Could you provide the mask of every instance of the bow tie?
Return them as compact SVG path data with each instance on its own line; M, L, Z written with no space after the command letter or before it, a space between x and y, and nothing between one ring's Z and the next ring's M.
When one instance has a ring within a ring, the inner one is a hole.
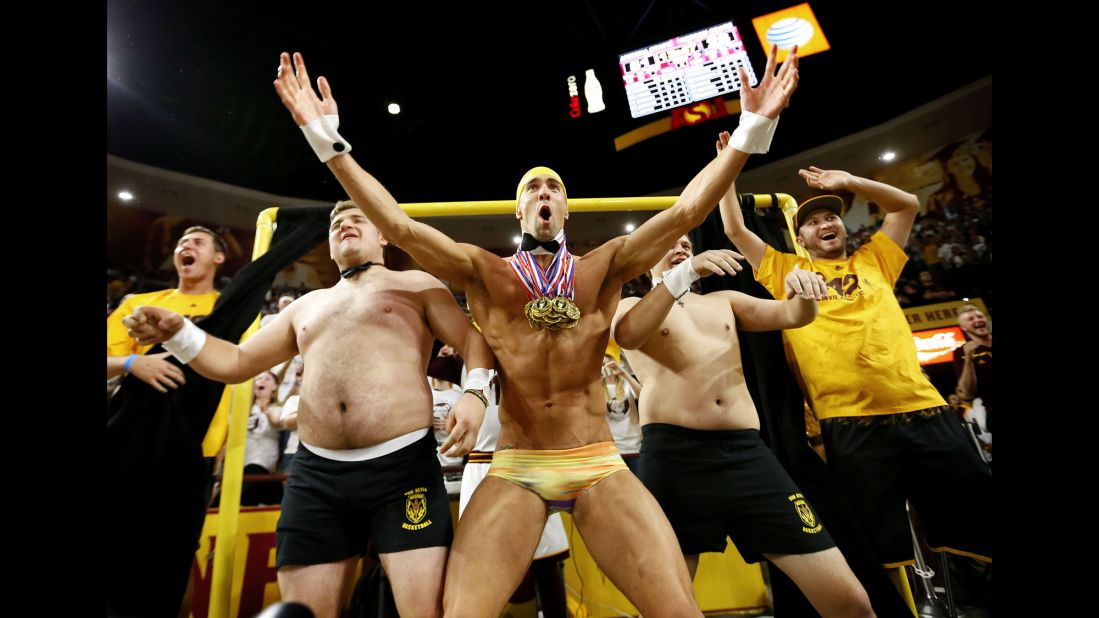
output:
M522 239L520 247L520 251L533 251L540 247L551 254L556 254L560 248L560 244L557 240L553 240L542 242L538 240L528 233L524 233Z
M382 264L371 262L366 262L366 263L341 271L340 276L344 279L350 279L356 275L357 273L366 271L373 266L382 266Z

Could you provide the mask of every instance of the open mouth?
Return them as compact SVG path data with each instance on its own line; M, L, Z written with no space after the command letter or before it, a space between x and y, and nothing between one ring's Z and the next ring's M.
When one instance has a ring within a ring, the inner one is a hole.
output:
M543 205L539 210L538 215L540 219L545 222L549 222L551 218L551 208L547 205Z
M190 254L183 254L181 257L181 264L184 266L190 266L194 264L196 260L194 256Z
M821 235L821 240L822 240L826 241L835 239L838 235L834 232L827 232Z

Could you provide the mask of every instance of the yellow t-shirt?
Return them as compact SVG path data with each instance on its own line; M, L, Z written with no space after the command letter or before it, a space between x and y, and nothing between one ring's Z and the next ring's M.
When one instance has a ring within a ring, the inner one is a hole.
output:
M174 288L159 291L128 296L107 319L107 356L127 356L131 354L144 354L152 345L140 345L128 335L127 329L122 323L123 318L131 314L135 307L144 305L165 308L190 318L205 316L210 313L219 296L217 291L196 295L183 294ZM230 388L226 387L203 442L203 453L205 457L213 457L218 454L226 438Z
M805 327L782 331L788 360L818 419L903 413L942 405L946 402L921 372L911 331L893 292L894 285L907 259L905 252L880 231L846 260L812 260L778 252L768 246L755 278L776 298L785 298L784 278L795 266L822 274L830 294L820 302L818 318Z

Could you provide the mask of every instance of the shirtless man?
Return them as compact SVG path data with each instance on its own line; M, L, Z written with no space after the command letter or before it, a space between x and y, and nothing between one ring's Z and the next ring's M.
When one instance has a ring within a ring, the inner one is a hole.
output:
M735 274L743 268L735 260L744 257L730 250L707 251L693 257L691 241L684 235L650 272L655 286L644 298L626 298L619 304L611 332L645 385L640 412L643 433L639 477L661 505L676 534L693 579L701 552L723 552L729 535L746 561L757 562L765 557L791 577L822 616L873 616L868 596L793 481L760 438L760 420L744 379L737 329L760 331L803 327L816 317L818 300L827 293L822 281L811 271L794 270L786 278L787 301L761 299L735 291L714 292L703 296L689 292L690 282L712 274Z
M470 244L459 244L435 229L409 218L391 194L349 156L350 144L336 132L337 107L326 78L318 78L319 97L313 89L301 55L283 53L274 87L319 157L388 239L400 246L429 271L464 289L473 315L499 362L502 393L499 442L489 474L471 499L458 530L448 566L444 604L448 616L497 616L529 565L549 513L569 509L593 557L608 576L646 616L701 616L673 533L657 503L632 474L615 474L627 469L614 446L606 420L600 368L622 284L646 270L685 232L701 223L742 168L750 152L765 152L779 112L786 106L798 80L794 53L775 76L773 54L758 88L745 87L741 99L744 111L734 143L693 178L673 207L653 217L630 235L613 239L578 259L569 254L563 228L568 215L565 185L557 172L536 166L522 177L516 190L516 216L524 233L523 242L510 262ZM619 526L622 513L630 513L632 526ZM552 137L543 129L531 132L534 139Z
M291 470L277 531L278 579L283 601L304 603L319 617L335 617L358 559L372 541L392 582L397 608L402 616L440 616L445 565L452 532L449 504L431 431L432 399L424 375L435 336L457 349L473 368L467 390L452 409L450 439L440 448L452 456L471 450L484 414L483 394L468 391L486 387L493 362L491 352L442 282L421 271L392 272L382 265L384 239L353 202L339 202L332 211L329 239L330 254L341 270L341 280L332 288L311 292L286 307L276 318L240 346L209 336L176 313L153 307L138 307L124 322L139 343L163 342L168 351L206 377L235 384L300 353L308 370L303 373L298 414L299 447Z

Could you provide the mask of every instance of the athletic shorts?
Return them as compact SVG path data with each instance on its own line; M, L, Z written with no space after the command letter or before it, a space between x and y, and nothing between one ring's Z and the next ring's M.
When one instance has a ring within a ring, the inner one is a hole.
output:
M377 458L353 462L334 461L312 453L304 443L299 446L288 482L277 527L277 566L323 564L364 555L371 540L377 553L390 553L423 548L450 545L453 535L448 494L444 486L434 434L427 432L421 439L399 450Z
M993 511L991 470L968 441L961 423L943 406L909 413L823 419L821 425L829 470L833 483L852 507L883 565L892 566L914 563L913 543L905 508L906 498L916 511L930 547L991 562L992 528L997 519Z
M684 554L691 555L707 552L724 552L726 545L726 536L730 537L746 562L759 562L765 554L808 554L832 548L835 544L818 517L773 453L762 441L758 430L697 430L661 423L643 425L639 478L658 501L672 525Z

